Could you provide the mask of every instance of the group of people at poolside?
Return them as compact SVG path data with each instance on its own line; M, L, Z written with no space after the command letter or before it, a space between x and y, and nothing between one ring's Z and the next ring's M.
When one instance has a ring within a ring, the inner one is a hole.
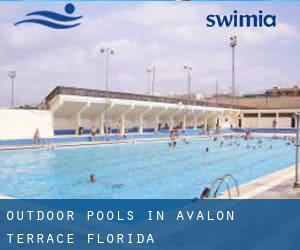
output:
M122 133L122 128L121 123L119 120L116 125L116 132L115 134L123 137L127 137L127 135L126 133ZM99 130L94 124L90 129L90 136L91 140L94 140L96 136L99 132ZM103 125L103 131L105 135L114 133L112 128L107 126L105 122ZM84 129L83 127L79 127L78 130L78 134L80 135L84 134Z
M177 144L176 140L179 139L179 133L177 128L173 128L170 132L170 142L168 143L169 147L176 148ZM190 143L186 138L182 138L181 140L184 144L189 145Z

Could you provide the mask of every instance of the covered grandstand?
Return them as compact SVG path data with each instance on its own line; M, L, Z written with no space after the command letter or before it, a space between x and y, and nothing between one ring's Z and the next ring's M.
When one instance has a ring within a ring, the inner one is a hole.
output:
M55 134L78 134L81 127L85 133L89 133L89 128L96 127L99 134L105 134L108 127L110 132L123 134L132 132L139 133L151 132L176 127L181 129L214 128L218 127L223 128L228 128L236 126L237 119L240 114L241 108L247 108L235 105L221 104L212 105L206 102L194 100L135 94L116 92L110 92L67 87L56 87L46 98L46 104L53 114Z

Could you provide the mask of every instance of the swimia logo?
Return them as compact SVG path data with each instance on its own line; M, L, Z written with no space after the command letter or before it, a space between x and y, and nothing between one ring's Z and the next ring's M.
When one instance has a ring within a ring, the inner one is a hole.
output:
M209 27L258 27L260 28L265 27L269 28L276 27L276 15L268 14L263 14L265 13L261 10L258 11L258 14L241 14L236 10L234 10L232 14L228 15L221 15L211 14L206 17L207 22L206 26Z
M84 16L72 16L72 15L75 11L75 7L73 4L69 3L67 4L66 4L64 9L65 13L66 14L60 14L55 12L44 10L32 12L26 15L28 17L34 17L32 18L31 18L19 21L14 24L15 26L23 24L28 23L36 24L48 27L54 29L68 29L76 27L80 25L80 23L75 23L73 22L80 19Z

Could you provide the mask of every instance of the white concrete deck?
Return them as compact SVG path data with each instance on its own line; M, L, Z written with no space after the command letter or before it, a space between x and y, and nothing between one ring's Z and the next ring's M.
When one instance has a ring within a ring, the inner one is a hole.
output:
M145 142L158 141L162 141L160 140L169 141L169 137L158 137L156 138L138 138L122 139L118 140L100 141L96 141L76 142L71 142L53 143L49 145L34 145L6 146L0 147L0 151L9 150L34 149L39 149L53 147L53 148L66 147L82 146L103 145L115 144L126 143ZM183 138L206 138L210 135L193 135L189 136L181 136L180 139ZM231 135L229 134L223 134L226 135Z
M300 189L293 188L294 181L295 175L295 166L293 165L265 176L256 179L252 181L242 185L239 187L240 191L240 196L236 196L236 192L235 188L230 189L234 199L300 199ZM228 199L227 193L223 193L217 198L221 199Z

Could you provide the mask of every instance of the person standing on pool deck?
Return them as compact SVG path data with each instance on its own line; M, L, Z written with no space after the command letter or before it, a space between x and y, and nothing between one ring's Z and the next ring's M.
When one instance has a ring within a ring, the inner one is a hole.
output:
M39 145L40 143L40 133L38 127L35 132L33 137L34 143L35 145Z
M276 129L277 127L277 121L275 120L274 119L272 125L273 129Z
M96 126L94 124L91 128L91 140L94 140L97 132Z
M117 126L117 132L120 136L121 134L121 123L122 122L118 121Z

